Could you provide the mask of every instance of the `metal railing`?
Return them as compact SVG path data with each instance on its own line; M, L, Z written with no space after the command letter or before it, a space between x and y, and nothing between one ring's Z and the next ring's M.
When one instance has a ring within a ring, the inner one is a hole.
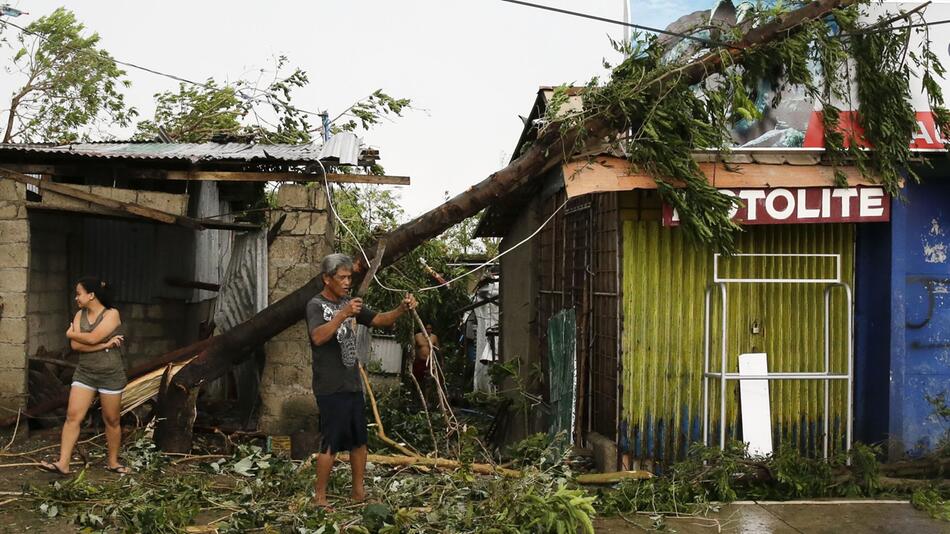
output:
M847 385L846 451L850 451L852 443L853 420L853 295L850 286L841 279L841 254L736 254L731 257L777 257L832 258L836 259L835 278L724 278L719 275L719 254L714 254L713 282L705 291L703 348L704 352L703 383L703 443L708 446L710 425L709 400L710 380L720 380L720 448L725 449L726 433L726 407L727 383L731 380L824 380L823 396L824 401L823 456L828 458L830 423L830 381L835 380L845 380ZM727 285L742 283L772 284L776 283L825 284L824 297L824 363L822 372L782 372L748 375L726 371L728 364L728 306ZM847 340L846 346L847 372L843 374L831 372L831 293L836 288L844 289L847 302L846 308ZM710 370L712 294L718 287L721 304L721 361L718 373Z

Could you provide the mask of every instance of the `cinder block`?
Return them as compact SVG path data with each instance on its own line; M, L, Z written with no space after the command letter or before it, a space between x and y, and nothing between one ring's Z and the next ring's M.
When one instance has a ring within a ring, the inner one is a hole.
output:
M28 301L26 293L15 293L5 292L0 294L0 302L3 306L2 314L0 314L0 321L9 318L21 318L26 316L28 305Z
M187 210L187 195L174 194L148 191L137 191L137 203L157 210L178 215L185 215Z
M0 368L0 396L13 395L21 394L27 392L27 370L23 368Z
M329 226L329 214L325 212L317 213L310 213L310 219L311 223L309 233L315 235L323 235L327 233Z
M28 273L26 268L0 268L0 292L26 292L27 286Z
M0 202L0 219L14 219L18 218L20 211L20 204L14 201L8 201L4 200Z
M6 344L0 343L0 367L5 368L25 368L27 365L27 351L25 346L21 344Z
M29 266L29 248L26 243L12 243L0 245L0 268L25 268Z
M275 364L270 366L270 370L265 368L264 376L270 376L272 383L282 387L308 383L312 380L312 373L311 369L305 369L301 366Z
M19 409L26 409L28 395L26 391L24 391L17 393L7 393L0 390L0 411L6 414L15 415ZM1 184L6 180L0 180Z
M140 304L131 304L124 307L127 311L129 319L144 319L146 315L145 310L145 306Z
M278 263L285 266L300 262L304 260L304 243L296 237L285 235L278 235L268 249L268 259L271 264Z
M91 193L97 195L117 201L129 203L135 203L137 200L137 190L100 186L91 186Z
M274 269L268 269L269 287L278 290L282 290L289 293L305 285L313 278L319 274L319 268L315 266L303 264L289 267ZM271 300L277 300L273 296Z
M309 189L311 192L313 201L312 206L314 209L321 210L327 210L327 197L324 186L318 182L310 185Z
M290 207L307 208L313 206L312 194L305 185L285 183L279 187L277 194L277 204L281 207Z
M6 220L0 221L0 242L7 246L12 243L28 243L29 239L29 225L27 219L16 219L12 220Z
M12 181L14 180L0 178L0 199L5 200L21 200L25 199L25 185Z
M153 304L146 307L146 317L150 319L162 319L166 316L164 307L160 304Z

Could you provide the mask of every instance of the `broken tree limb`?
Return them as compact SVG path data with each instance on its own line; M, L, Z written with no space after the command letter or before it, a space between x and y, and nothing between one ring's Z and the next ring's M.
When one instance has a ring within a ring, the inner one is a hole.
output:
M592 485L611 484L629 479L639 480L653 478L654 475L650 471L637 470L632 471L622 471L607 473L600 473L584 474L576 476L574 480L579 484Z
M529 183L539 179L548 171L574 155L586 153L630 127L622 109L606 110L586 119L576 127L562 129L557 120L543 129L536 140L508 165L441 205L385 234L387 245L380 266L390 265L416 247ZM316 277L300 288L272 304L247 321L226 332L173 378L172 385L161 398L155 438L159 448L167 452L187 452L191 449L192 431L178 412L194 410L188 403L191 389L221 376L229 369L247 358L250 351L304 318L306 302L322 289L322 279ZM834 10L852 4L854 0L817 0L790 12L774 22L752 29L741 39L731 44L738 49L709 54L644 84L643 90L658 95L671 83L697 83L723 69L725 54L738 54L744 50L790 34L804 22L826 16ZM358 257L355 278L367 270L369 260ZM370 243L364 250L375 250L375 243ZM361 278L353 281L358 286Z
M364 384L365 390L369 397L371 408L377 429L377 437L382 441L391 447L409 456L418 456L401 444L393 440L387 436L379 412L378 407L369 377L362 364L358 363L358 369L361 377ZM368 289L380 265L382 254L385 249L385 240L381 240L377 247L377 253L355 295L358 297L362 297Z
M465 467L476 473L489 475L496 474L512 478L520 478L522 473L516 470L508 469L488 464L466 464L453 460L415 456L402 456L396 455L392 456L372 454L367 454L367 461L375 464L384 465L413 466L421 466L436 467L446 469L457 469ZM340 453L339 458L344 461L348 461L349 453Z
M359 365L359 371L364 383L368 395L370 400L371 408L377 428L377 437L386 444L408 456L416 457L417 455L401 444L393 440L386 435L384 427L379 414L378 407L368 376L362 365Z

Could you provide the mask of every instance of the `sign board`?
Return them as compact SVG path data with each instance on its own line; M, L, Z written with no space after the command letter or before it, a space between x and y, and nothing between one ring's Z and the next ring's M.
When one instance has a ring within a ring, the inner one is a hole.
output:
M844 188L824 187L803 188L735 189L720 189L719 192L741 199L741 205L733 208L731 216L734 221L744 225L872 222L888 222L890 215L890 196L880 187L859 187ZM671 206L663 204L663 226L676 226L680 224L679 213Z
M759 85L755 105L762 116L754 120L742 120L734 124L731 132L734 146L748 148L820 148L824 147L824 129L821 118L822 104L800 87L762 80ZM681 17L665 28L677 32L688 31L699 37L708 37L710 24L731 26L744 24L749 11L743 2L718 2L714 0L696 0L693 13ZM915 151L945 150L943 139L945 135L935 128L928 95L916 70L911 67L909 102L917 113L917 128L909 147ZM932 50L944 66L950 65L950 32L946 26L932 25L925 31L912 31L905 52L919 54L924 39L930 39ZM839 124L840 130L860 133L856 126L856 113L859 102L856 83L850 83L850 94L832 98L829 103L841 110ZM877 22L880 17L889 17L901 11L910 11L924 2L898 2L885 0L861 7L860 21L869 24ZM648 0L630 0L629 13L638 13L640 23L652 19L655 27L661 27L672 20L657 20L661 17L673 19L665 10L656 10ZM937 23L950 19L950 2L933 2L920 14L926 22ZM694 42L665 38L670 40L668 60L683 60L696 52ZM935 77L945 95L950 94L950 78ZM822 71L816 61L810 60L807 66L819 81ZM838 26L830 17L824 19L832 33L841 32ZM778 0L760 0L757 4L764 8L774 6ZM772 106L780 92L781 96L777 105Z
M767 456L773 452L769 384L767 380L740 380L740 403L743 441L747 443L749 455L755 457ZM764 375L768 373L767 355L762 353L739 354L738 362L740 375Z

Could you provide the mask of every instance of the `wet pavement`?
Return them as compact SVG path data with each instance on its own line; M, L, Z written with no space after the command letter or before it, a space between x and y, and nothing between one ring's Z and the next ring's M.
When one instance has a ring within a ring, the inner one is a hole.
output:
M909 503L889 501L817 501L794 502L736 503L724 506L718 513L705 517L665 518L665 529L659 532L676 532L682 534L757 534L761 533L790 534L859 534L863 533L900 534L950 534L950 523L934 520L927 513L914 509ZM649 516L639 515L635 517L601 519L594 522L598 533L641 532L653 529L654 525Z

